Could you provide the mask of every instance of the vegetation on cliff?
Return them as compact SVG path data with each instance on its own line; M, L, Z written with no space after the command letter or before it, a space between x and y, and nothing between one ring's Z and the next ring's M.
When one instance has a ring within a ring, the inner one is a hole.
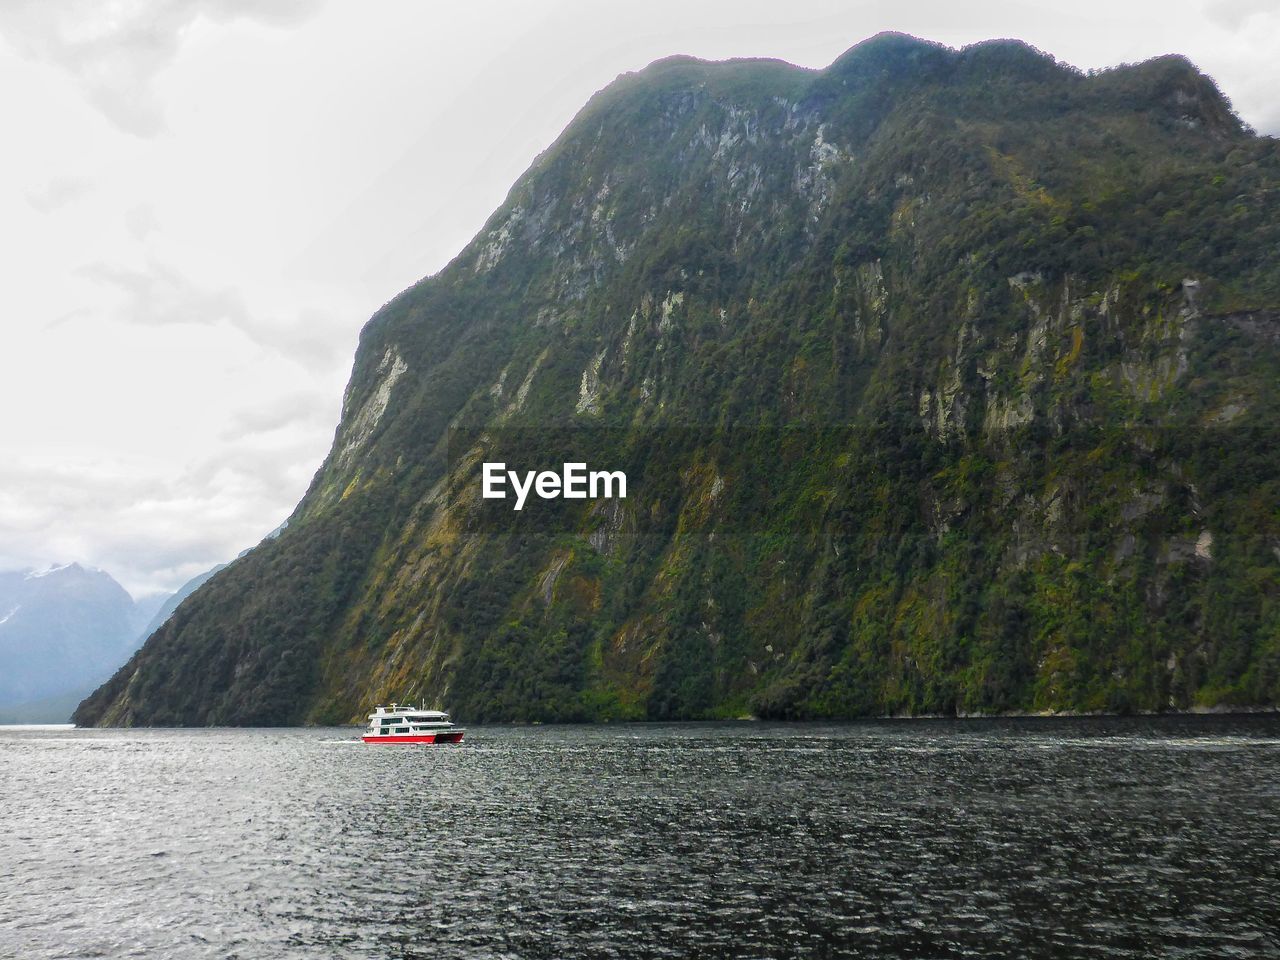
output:
M333 450L286 529L210 580L75 717L82 724L293 723L351 721L374 699L427 698L470 720L551 720L1176 709L1280 703L1280 161L1276 141L1245 129L1211 81L1177 56L1085 75L1017 42L999 41L957 50L890 34L864 42L818 73L771 61L664 60L601 91L517 185L483 231L447 268L394 298L364 329ZM558 467L568 433L590 462L638 476L626 501L526 512L504 528L476 504L479 458Z

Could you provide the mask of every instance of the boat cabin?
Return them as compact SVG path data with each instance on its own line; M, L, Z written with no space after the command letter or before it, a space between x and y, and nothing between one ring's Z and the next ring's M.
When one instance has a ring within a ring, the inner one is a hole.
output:
M390 707L378 706L373 713L369 714L369 734L376 735L408 734L431 732L438 729L452 727L450 717L447 713L416 708L392 703Z

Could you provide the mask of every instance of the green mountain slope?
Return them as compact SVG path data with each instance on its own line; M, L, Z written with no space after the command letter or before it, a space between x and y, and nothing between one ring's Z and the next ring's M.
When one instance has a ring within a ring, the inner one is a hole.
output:
M1244 129L1212 82L1176 56L1086 76L1014 41L954 50L898 35L878 36L816 73L776 62L664 60L601 91L520 181L477 238L446 269L390 301L364 328L333 449L284 532L213 577L75 717L82 724L241 724L349 721L374 701L424 697L474 721L757 715L795 717L1041 710L1152 710L1280 703L1280 161L1275 142ZM478 460L557 468L568 448L595 467L629 470L629 497L497 516L477 502Z

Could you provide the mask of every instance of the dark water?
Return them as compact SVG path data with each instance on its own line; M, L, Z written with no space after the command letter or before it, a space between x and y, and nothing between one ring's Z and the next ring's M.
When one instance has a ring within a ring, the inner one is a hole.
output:
M1280 957L1280 719L1189 718L1180 720L925 721L834 726L745 724L472 730L462 747L375 747L353 742L350 730L0 731L0 955L18 957L422 957Z

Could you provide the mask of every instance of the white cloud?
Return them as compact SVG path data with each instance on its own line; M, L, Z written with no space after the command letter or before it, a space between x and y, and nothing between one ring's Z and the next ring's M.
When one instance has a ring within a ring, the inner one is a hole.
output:
M139 203L130 208L125 215L125 225L131 237L136 241L143 242L155 232L160 229L159 219L153 207L146 203Z
M195 573L229 559L273 529L292 511L332 440L358 324L314 306L297 307L291 316L263 319L237 287L200 284L170 265L152 262L139 267L96 263L73 272L89 286L82 306L62 321L24 332L32 347L14 350L29 358L0 383L0 405L11 411L0 445L0 570L75 559L107 570L136 596L175 587ZM10 343L17 330L0 329Z
M318 10L319 0L129 0L8 0L0 6L0 33L26 56L52 62L72 75L93 104L119 129L142 137L156 135L165 128L163 105L152 84L158 74L172 63L190 27L203 17L218 24L242 18L281 27L299 22Z
M232 327L258 345L305 367L326 373L336 364L346 364L346 333L352 324L316 308L305 308L290 319L257 316L248 309L243 294L233 286L204 287L172 267L153 261L141 269L97 262L78 268L77 274L108 291L92 311L80 310L60 318L59 322L107 317L121 323L151 326L186 324Z
M113 316L123 322L147 325L178 324L215 324L223 322L242 328L249 326L247 311L241 294L232 288L206 289L200 287L173 268L152 262L144 270L103 263L88 264L78 270L79 274L89 280L108 288L115 296Z
M60 176L52 179L43 185L26 193L26 198L31 207L42 213L54 212L88 193L92 187L92 180L84 177Z
M332 432L334 425L331 421L328 398L313 392L299 392L281 398L273 404L241 410L231 415L220 437L225 440L275 434L303 425Z
M1210 19L1232 32L1238 30L1255 15L1275 12L1275 0L1214 0L1207 4L1206 11Z
M246 443L241 435L225 438L213 446L211 458L172 473L157 459L88 459L64 456L28 458L0 463L0 528L5 534L0 551L0 571L76 559L107 570L135 596L174 588L196 573L227 560L262 538L291 513L299 490L310 478L317 439L332 432L328 425L288 420L272 435L270 444Z

